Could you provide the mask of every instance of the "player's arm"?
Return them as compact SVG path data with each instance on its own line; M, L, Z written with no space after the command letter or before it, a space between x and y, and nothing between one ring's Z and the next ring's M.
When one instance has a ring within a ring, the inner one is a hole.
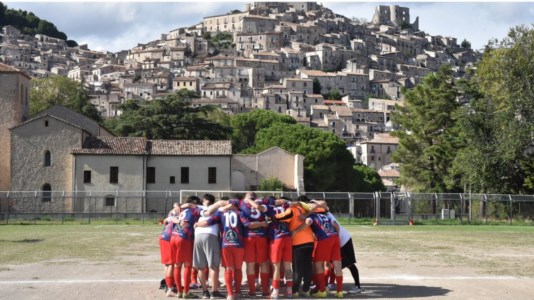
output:
M206 227L217 223L220 222L220 215L221 214L217 213L207 218L209 219L201 220L197 221L194 225L195 229L197 227Z
M268 222L264 221L260 222L255 221L253 222L249 222L249 226L248 227L249 229L253 229L257 228L266 227L268 226Z
M259 204L255 201L247 197L246 199L245 197L245 202L249 204L255 209L263 213L268 209L264 206Z
M273 218L278 221L289 222L293 216L293 210L289 208L288 207L285 211L279 214L274 215Z
M299 232L303 230L307 227L311 225L313 221L312 222L311 218L307 218L305 222L298 227L293 231L291 233L292 237L293 236Z
M182 209L196 209L197 207L197 205L193 203L183 203L185 204L181 204L180 207Z
M208 217L212 215L221 207L228 204L228 201L221 200L211 205L205 210L202 212L202 216L207 217Z

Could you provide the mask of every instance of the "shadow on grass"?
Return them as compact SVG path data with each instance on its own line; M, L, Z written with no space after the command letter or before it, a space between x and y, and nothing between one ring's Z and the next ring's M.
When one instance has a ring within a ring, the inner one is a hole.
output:
M420 298L429 297L446 296L451 290L433 286L409 285L381 284L362 284L363 293L359 294L346 294L344 298L353 299L357 298L360 299L389 298L393 299L396 298ZM348 287L344 285L344 289L347 290L353 286L351 285Z
M25 239L21 240L17 240L11 242L18 243L36 243L44 241L44 239Z

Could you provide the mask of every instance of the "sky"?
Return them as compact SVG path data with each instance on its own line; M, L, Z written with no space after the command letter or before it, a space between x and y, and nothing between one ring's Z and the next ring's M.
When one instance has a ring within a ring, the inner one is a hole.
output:
M245 2L207 2L203 0L192 2L151 2L135 1L107 2L102 0L79 2L49 2L45 1L27 2L3 0L4 4L9 8L30 11L40 18L54 23L59 30L67 34L68 38L76 41L80 44L88 44L89 49L116 52L132 48L138 44L155 40L171 30L200 23L203 17L214 15L223 14L235 9L243 10ZM459 43L465 39L469 41L474 49L482 49L491 38L503 39L510 28L521 24L530 25L534 22L534 3L520 2L354 2L317 1L340 15L371 20L376 6L393 4L410 8L411 23L419 16L419 28L429 34L456 37Z

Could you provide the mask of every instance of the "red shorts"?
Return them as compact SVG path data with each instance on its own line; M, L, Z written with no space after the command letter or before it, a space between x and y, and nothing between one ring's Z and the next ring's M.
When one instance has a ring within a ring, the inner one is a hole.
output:
M173 261L171 253L171 246L170 241L162 240L164 239L159 239L161 263L165 265L169 265L173 264Z
M247 263L262 263L268 261L269 254L268 243L268 239L265 237L249 237L244 239L244 261Z
M341 260L340 243L338 236L334 236L317 242L316 246L314 249L313 258L313 262L332 261Z
M292 236L288 236L279 239L275 239L270 242L270 258L272 263L278 263L283 261L286 262L292 262Z
M187 263L192 264L193 256L193 240L187 240L183 239L178 236L173 235L171 239L171 253L173 260L174 258L174 263Z
M240 269L242 268L244 253L244 249L242 248L235 248L232 247L228 248L222 248L222 259L224 263L225 268L229 267L233 267L235 269Z

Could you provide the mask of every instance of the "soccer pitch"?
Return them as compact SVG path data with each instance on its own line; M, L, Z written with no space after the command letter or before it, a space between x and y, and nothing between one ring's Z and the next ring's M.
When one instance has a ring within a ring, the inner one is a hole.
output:
M345 294L346 298L360 299L385 298L406 298L501 299L506 298L531 299L534 291L534 226L369 226L354 225L345 227L352 233L364 293L357 295ZM81 225L0 225L0 299L154 299L163 298L164 294L158 287L163 271L159 261L158 237L162 226L156 224L126 225L85 224ZM345 269L344 277L346 290L351 286L352 278Z

